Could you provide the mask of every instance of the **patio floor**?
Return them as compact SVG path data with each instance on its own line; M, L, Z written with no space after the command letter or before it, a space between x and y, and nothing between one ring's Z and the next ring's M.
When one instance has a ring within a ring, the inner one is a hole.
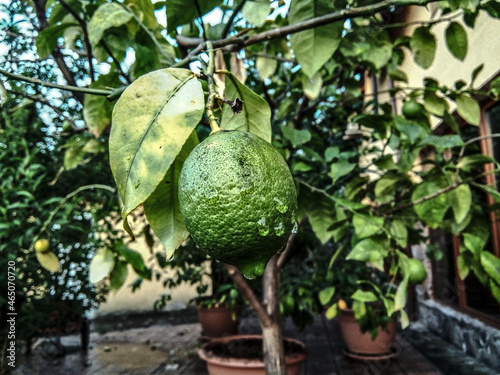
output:
M92 327L89 353L83 353L79 346L79 336L68 336L60 338L65 349L58 348L45 339L39 339L34 345L32 355L21 358L13 374L20 375L36 374L59 375L137 375L162 374L207 375L206 364L197 357L197 350L201 344L200 338L201 330L194 314L190 312L175 319L164 319L161 314L153 318L119 316L107 321L95 322ZM309 350L309 356L303 366L301 375L318 375L417 374L421 375L442 374L439 370L417 351L401 333L394 348L398 355L392 359L373 361L361 361L348 358L344 355L344 347L337 322L328 320L322 316L317 316L313 325L300 332L288 320L284 326L284 335L304 341ZM243 319L239 333L259 333L259 322L251 316Z

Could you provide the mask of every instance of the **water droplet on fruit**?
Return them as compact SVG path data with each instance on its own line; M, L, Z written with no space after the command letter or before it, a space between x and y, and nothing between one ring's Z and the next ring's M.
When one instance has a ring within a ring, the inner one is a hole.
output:
M295 222L292 229L291 233L297 233L298 231L298 224L299 223Z
M283 223L280 222L277 226L274 227L274 231L277 236L282 236L284 234L285 230Z
M269 228L264 217L261 218L261 219L257 221L259 235L263 236L267 236L269 233Z
M275 202L275 206L277 210L281 213L286 213L288 209L288 206L282 202L279 198L275 197L273 199Z

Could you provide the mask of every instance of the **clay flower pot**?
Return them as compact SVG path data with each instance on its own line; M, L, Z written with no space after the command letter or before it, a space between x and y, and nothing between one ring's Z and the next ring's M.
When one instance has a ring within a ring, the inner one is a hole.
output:
M354 316L353 310L342 310L339 319L339 323L343 338L347 347L345 354L353 358L360 357L360 359L366 359L372 356L380 359L381 356L392 356L393 354L392 345L395 339L396 327L396 323L392 320L385 328L379 327L379 332L375 340L372 340L368 332L362 332Z
M241 309L239 308L231 309L223 305L215 307L198 307L198 315L202 330L202 335L208 338L220 337L224 336L237 334L238 327L241 320Z
M226 337L214 339L203 345L198 352L199 357L207 363L207 367L210 375L265 375L265 366L263 361L262 348L262 335L238 335L236 336ZM286 361L287 375L299 375L301 370L302 363L307 356L307 350L304 344L299 341L288 338L284 339Z

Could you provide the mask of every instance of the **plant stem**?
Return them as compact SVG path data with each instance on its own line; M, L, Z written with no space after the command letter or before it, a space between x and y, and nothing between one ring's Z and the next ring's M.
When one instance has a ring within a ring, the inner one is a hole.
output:
M211 41L206 41L209 56L208 67L206 75L208 83L208 89L209 93L206 106L206 112L209 123L211 130L211 134L221 130L218 124L217 119L213 112L216 97L218 95L213 76L215 71L215 59L213 46Z
M271 326L272 322L270 317L267 313L264 307L260 302L248 284L245 280L243 276L236 267L226 264L225 265L230 276L237 287L248 301L250 305L256 313L263 327L267 327Z
M97 95L106 96L110 95L113 91L96 89L74 86L63 85L46 82L42 80L36 78L32 78L21 75L15 74L2 69L0 69L0 73L12 79L36 84L42 86L46 87L59 89L68 91L81 93Z
M317 17L290 25L273 29L257 34L251 36L247 38L237 37L230 37L218 40L213 42L215 48L219 48L231 45L233 45L229 50L238 50L246 47L250 45L282 37L335 22L353 18L371 15L380 11L396 7L400 7L412 5L418 5L422 6L439 0L387 0L378 3L364 6L340 10L323 16ZM186 47L197 47L200 43L199 38L182 38L182 44Z
M67 195L63 198L59 204L50 214L48 218L44 223L42 227L37 234L33 239L28 251L33 251L36 241L39 239L43 232L45 232L48 226L52 221L59 210L65 205L67 201L81 192L87 190L100 189L107 190L113 193L117 190L107 185L99 184L93 184L91 185L85 185L80 187Z
M242 0L233 11L228 21L225 26L223 31L221 35L223 37L221 38L226 38L229 33L230 30L235 18L239 12L240 12L247 0Z

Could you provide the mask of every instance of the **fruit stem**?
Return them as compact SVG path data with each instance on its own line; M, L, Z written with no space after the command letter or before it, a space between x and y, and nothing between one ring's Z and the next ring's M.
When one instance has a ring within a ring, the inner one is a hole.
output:
M213 76L215 71L215 62L213 45L211 41L206 41L209 56L208 67L206 75L207 76L208 88L209 93L206 105L206 112L209 123L211 130L211 134L221 130L218 123L217 119L214 114L213 111L215 100L218 95Z

